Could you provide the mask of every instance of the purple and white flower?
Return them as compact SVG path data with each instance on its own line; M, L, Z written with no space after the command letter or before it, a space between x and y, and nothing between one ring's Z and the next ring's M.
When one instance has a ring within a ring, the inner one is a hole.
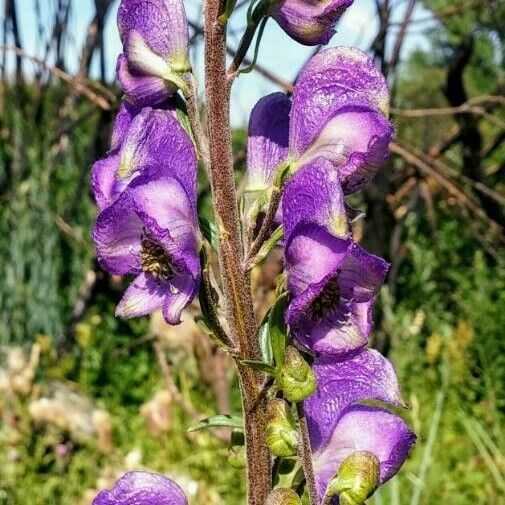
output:
M340 181L344 194L351 194L363 188L374 176L389 154L388 147L395 130L387 118L389 107L389 93L386 81L371 59L364 52L352 47L337 47L320 52L309 61L300 74L294 87L291 105L288 97L277 92L260 100L253 111L249 124L250 137L248 147L248 183L252 188L264 185L271 185L276 167L285 161L291 165L291 173L317 158L323 157L331 161ZM288 150L284 149L288 138Z
M318 383L317 391L304 402L313 454L315 476L319 493L323 497L329 480L337 473L340 463L354 451L368 451L375 455L380 463L380 483L384 482L393 476L400 468L415 440L415 436L401 419L383 408L364 406L357 403L366 400L376 400L399 406L403 405L394 369L388 360L375 350L362 350L349 356L317 358L312 366Z
M122 0L118 12L118 26L124 52L118 59L117 72L118 79L128 99L135 104L142 106L154 106L164 101L178 89L185 87L183 75L191 70L188 53L189 38L187 20L182 0Z
M110 157L108 164L104 163L93 174L93 186L101 211L98 217L93 234L99 262L104 269L113 274L136 276L117 307L116 314L123 317L137 317L161 308L168 323L179 324L181 311L191 302L197 293L200 276L197 236L196 179L197 173L196 156L190 139L170 111L144 109L132 122L122 144L119 154Z
M315 355L339 355L364 347L367 343L372 327L372 309L375 298L388 270L388 265L384 260L365 251L351 239L342 190L337 175L331 168L331 162L323 159L317 159L298 171L288 183L283 196L283 221L285 232L285 261L288 278L288 288L291 299L286 314L286 318L298 343Z

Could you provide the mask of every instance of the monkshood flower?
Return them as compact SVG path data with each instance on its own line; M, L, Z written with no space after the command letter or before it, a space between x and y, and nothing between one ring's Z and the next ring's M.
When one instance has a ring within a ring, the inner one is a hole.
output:
M371 59L364 53L356 48L343 46L322 51L312 58L301 71L294 88L290 121L289 144L289 157L298 168L320 155L332 161L337 169L344 193L349 194L358 190L368 183L389 155L388 146L395 130L386 117L389 110L389 93L386 81Z
M142 110L132 122L121 148L119 170L116 165L93 175L96 200L102 202L102 210L98 216L93 235L97 250L98 259L102 267L112 274L121 275L131 274L136 276L116 309L116 314L123 317L137 317L161 309L167 322L174 324L179 323L182 310L192 301L197 292L200 276L200 266L197 249L196 182L197 167L194 149L188 136L169 111Z
M165 320L170 324L179 324L182 310L194 299L198 289L200 273L196 236L197 230L195 193L188 195L180 181L176 178L159 174L159 169L136 177L111 205L103 210L98 216L93 235L100 265L113 275L136 275L116 309L116 315L127 318L138 317L162 308Z
M125 103L118 113L112 137L112 148L107 157L93 164L91 181L95 199L100 210L110 205L125 188L132 179L139 175L147 168L158 167L163 170L169 163L171 171L181 182L190 195L194 190L196 164L193 144L177 120L173 110L154 109L147 107L139 111Z
M118 79L128 99L138 105L156 105L170 96L178 89L185 89L184 75L191 70L188 53L188 29L187 20L182 0L122 0L118 12L118 26L124 52L118 59L117 72Z
M135 471L126 474L117 481L112 489L103 491L98 494L93 501L93 505L188 505L188 501L182 489L173 481L161 475L147 472Z
M376 295L387 273L388 265L384 260L365 251L350 238L343 195L337 173L332 169L330 161L319 158L299 170L287 184L283 197L283 221L285 232L285 260L288 277L288 288L291 298L286 314L286 319L298 343L315 355L339 355L364 347L367 343L372 327L372 309Z
M388 146L394 134L394 129L386 117L389 109L389 93L386 81L371 59L364 53L353 47L337 47L320 52L307 63L295 84L292 101L285 95L277 93L262 98L253 110L249 126L248 157L248 191L259 191L266 187L271 188L276 170L284 162L289 164L291 174L319 156L331 161L340 181L344 195L350 194L364 187L373 177L389 155Z
M345 11L353 2L352 0L270 0L271 6L269 9L269 13L289 36L298 42L305 45L310 45L327 44L335 32L335 25Z
M304 402L313 454L314 469L318 490L321 497L325 494L329 481L338 471L340 464L355 451L366 451L376 456L380 465L379 483L383 483L397 473L414 442L416 437L399 417L382 408L359 405L358 401L375 400L401 406L403 405L395 373L390 362L375 350L363 350L341 358L329 357L315 359L313 366L318 386L317 391Z

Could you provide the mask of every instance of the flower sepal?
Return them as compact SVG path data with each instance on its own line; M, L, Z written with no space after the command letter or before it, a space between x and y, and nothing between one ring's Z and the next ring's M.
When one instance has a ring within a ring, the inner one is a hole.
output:
M316 389L316 378L310 366L304 359L298 350L291 346L285 349L284 359L284 363L278 370L276 376L276 382L278 386L283 392L285 399L291 402L299 402L312 395Z
M271 401L267 407L267 430L266 443L271 453L276 456L285 457L295 456L297 453L298 439L298 435L296 430L296 426L288 405L284 400L277 398Z
M380 463L377 457L373 453L366 451L358 451L353 453L343 460L336 475L329 482L323 502L323 505L329 505L333 497L338 495L339 505L363 505L366 499L372 495L379 485L380 480Z

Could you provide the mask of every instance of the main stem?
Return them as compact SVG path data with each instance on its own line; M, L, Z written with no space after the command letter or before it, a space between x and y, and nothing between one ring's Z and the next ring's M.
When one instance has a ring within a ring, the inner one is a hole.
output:
M240 355L241 359L259 359L256 324L253 307L249 276L243 267L239 221L234 180L230 122L230 87L226 71L226 26L218 22L218 17L223 13L225 6L221 0L207 0L205 6L205 71L210 163L209 169L216 222L219 232L219 261L225 299L227 319ZM265 442L266 424L264 399L259 395L265 377L238 363L238 369L243 403L247 462L247 492L249 505L264 505L271 486L271 469L270 456Z

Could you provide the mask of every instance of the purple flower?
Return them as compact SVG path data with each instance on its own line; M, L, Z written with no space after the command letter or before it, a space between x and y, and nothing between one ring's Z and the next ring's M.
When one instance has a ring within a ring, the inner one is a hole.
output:
M323 496L330 480L337 472L342 461L353 453L359 451L367 451L376 456L380 464L379 484L383 484L397 473L407 457L411 448L415 442L416 437L402 419L386 410L381 408L356 405L347 409L341 416L327 445L313 455L316 483L320 496ZM334 503L339 503L335 498Z
M275 169L283 161L290 163L292 173L319 157L324 157L332 162L332 169L337 173L344 194L351 194L363 188L374 176L389 154L388 147L394 133L394 128L388 120L389 93L386 81L371 59L364 53L353 47L339 47L322 51L311 59L303 69L295 85L292 102L283 94L275 93L260 100L253 110L250 121L248 151L248 186L251 191L271 185Z
M277 0L272 3L269 13L288 34L293 39L302 44L308 45L327 44L335 32L334 26L344 12L353 2L353 0Z
M119 479L111 490L102 491L97 495L93 501L93 505L188 505L188 500L180 487L173 481L161 475L147 472L136 471L128 473Z
M118 78L129 100L139 105L156 105L164 100L179 88L184 88L183 74L191 70L188 54L188 30L186 16L182 0L122 0L118 13L118 26L125 53L119 57L117 69Z
M167 323L178 324L182 310L192 301L197 292L200 274L196 235L196 216L195 195L188 195L180 182L173 177L164 176L154 177L149 172L135 178L113 203L99 214L93 234L99 262L104 269L113 274L120 275L132 274L136 276L117 307L116 315L128 318L141 316L162 308Z
M315 157L322 156L333 162L339 174L344 193L348 194L362 188L375 174L388 155L388 146L394 132L392 125L386 118L389 107L389 94L386 81L371 59L364 53L354 47L337 47L320 52L308 62L298 77L293 94L293 102L290 121L289 157L297 162L298 166L302 166Z
M403 405L395 373L390 362L375 350L365 350L343 357L328 357L316 359L312 367L318 383L317 391L304 402L313 453L315 474L319 492L323 495L329 480L337 472L340 462L354 451L367 451L373 453L380 460L380 479L381 483L392 477L396 473L406 457L416 438L400 418L380 408L357 405L357 401L376 400L396 405Z
M283 221L285 232L285 261L291 300L286 313L286 318L298 343L317 355L339 355L366 346L372 327L372 311L374 300L388 270L388 265L384 260L366 252L350 239L345 210L343 194L335 171L331 170L331 161L318 159L297 172L287 185L283 197Z
M118 154L119 162L111 160L109 170L94 171L93 184L96 197L102 210L98 216L93 235L100 264L108 272L118 275L132 274L136 276L117 307L116 314L123 317L137 317L161 308L168 323L178 324L182 310L195 298L200 278L200 267L197 248L196 185L197 166L195 153L190 139L170 112L150 109L144 109L132 122Z

